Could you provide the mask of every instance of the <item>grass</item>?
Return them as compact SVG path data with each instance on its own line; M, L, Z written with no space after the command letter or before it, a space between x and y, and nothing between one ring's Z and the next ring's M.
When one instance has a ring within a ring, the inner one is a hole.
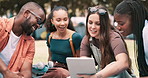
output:
M48 53L48 49L46 43L46 41L44 40L38 40L36 41L35 42L35 54L33 62L33 64L35 64L39 62L47 63Z
M47 64L48 53L48 49L46 43L46 41L44 40L39 40L35 41L35 50L36 52L34 57L33 64L37 64L38 62L42 62L46 64ZM136 61L135 63L136 59L135 61L134 47L134 41L132 40L125 40L127 44L128 49L130 57L132 61L132 68L134 72L134 73L138 78L139 76L138 75L138 71L136 65Z

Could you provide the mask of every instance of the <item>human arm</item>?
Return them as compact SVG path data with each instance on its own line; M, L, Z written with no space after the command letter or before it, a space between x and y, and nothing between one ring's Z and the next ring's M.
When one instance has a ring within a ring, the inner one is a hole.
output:
M21 69L19 73L19 75L21 75L25 78L31 78L32 76L32 63L28 62L29 61L24 61L24 62Z
M6 65L2 60L0 57L0 71L3 75L8 69Z
M107 72L109 68L109 70L113 72L109 73L105 73L105 75L104 73L105 77L108 76L106 77L118 74L122 71L127 70L125 69L129 68L130 64L129 60L130 62L130 60L126 46L126 44L119 34L115 32L112 32L110 38L111 36L110 41L111 47L115 57L115 60L107 65L105 68L100 71L101 72Z
M124 43L122 39L117 35L117 36L116 38L116 34L114 34L112 39L111 40L111 46L113 50L115 57L115 61L114 61L110 63L101 70L94 75L81 75L81 77L86 76L86 78L88 77L89 78L97 78L98 75L98 78L104 77L103 78L118 74L122 71L128 68L129 66L129 59L130 61L128 54Z
M48 49L48 53L49 57L48 55L48 61L51 61L52 52L51 54L50 49L49 47Z
M22 63L20 68L18 72L19 72L19 74L23 75L24 78L31 78L32 76L32 65L35 52L35 43L34 39L31 39L26 41L27 44L26 49L27 47L26 51L22 52L21 60L22 58L24 60L23 63Z
M50 50L50 41L52 36L51 33L48 33L46 39L47 42L46 42L48 49L48 55L49 55L47 60L50 61L51 61L51 58L52 54Z
M81 43L80 50L80 57L91 57L91 49L89 45L88 38L88 36L84 36Z
M1 58L0 59L0 73L2 73L4 78L21 78L21 76L20 76L16 73L11 72L7 67L5 63L3 62Z
M79 55L76 57L80 57L80 50L76 50L76 55Z
M116 61L112 62L106 66L106 67L98 72L94 75L79 75L79 77L90 78L104 78L117 74L126 69L129 67L127 54L123 53L119 53L121 54L116 55Z
M73 37L72 35L72 41L74 45L74 48L76 52L77 57L80 57L80 45L82 40L82 36L77 33L74 33ZM70 45L71 45L71 44L70 43Z
M117 55L116 55L115 59L116 57L116 61L112 62L109 64L103 69L97 73L96 74L96 75L101 77L104 78L117 74L118 74L124 70L127 70L125 69L129 68L129 64L128 59L129 61L127 54L125 53L121 53ZM112 71L112 72L111 73L111 71Z

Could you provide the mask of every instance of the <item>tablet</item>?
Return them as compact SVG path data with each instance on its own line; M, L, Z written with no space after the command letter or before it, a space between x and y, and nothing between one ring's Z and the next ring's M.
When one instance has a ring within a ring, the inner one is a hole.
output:
M67 57L66 59L68 68L70 73L70 78L78 78L77 75L78 74L84 74L91 75L96 73L95 63L94 58L88 58L80 57L82 58L78 57L80 58L76 57Z

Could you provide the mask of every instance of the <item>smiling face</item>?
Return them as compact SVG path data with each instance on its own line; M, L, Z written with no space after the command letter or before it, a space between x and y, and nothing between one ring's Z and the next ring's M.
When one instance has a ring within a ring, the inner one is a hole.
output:
M28 35L29 35L33 32L38 28L40 28L40 26L43 22L44 18L45 20L45 15L42 10L40 9L38 10L41 10L41 11L37 13L34 11L34 12L30 10L26 10L24 14L25 17L26 15L26 17L24 21L23 23L22 21L21 27L22 25L22 30Z
M65 32L66 31L68 26L69 20L67 12L61 9L60 10L54 11L53 14L53 18L51 20L52 24L54 24L56 29L57 29L58 32Z
M89 26L87 28L89 29L87 29L91 37L94 37L98 39L100 30L100 24L99 15L95 13L96 14L91 14L88 18L87 26Z
M123 36L126 36L132 33L132 27L131 20L131 16L130 16L127 14L121 14L123 15L119 14L116 13L114 16L114 18L117 24L117 28L121 33Z
M34 30L34 28L30 22L30 19L32 18L28 18L27 20L26 18L26 22L25 20L21 25L24 32L29 36Z

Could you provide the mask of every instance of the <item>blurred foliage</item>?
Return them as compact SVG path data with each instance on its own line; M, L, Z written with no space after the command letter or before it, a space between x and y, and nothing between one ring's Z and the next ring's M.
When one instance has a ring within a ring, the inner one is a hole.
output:
M27 2L31 1L36 2L43 7L46 7L43 5L47 3L52 6L50 7L53 8L54 6L61 5L67 7L70 11L71 9L70 14L71 16L75 16L76 9L80 9L78 10L81 11L83 14L84 12L84 10L91 6L94 6L100 4L104 5L109 9L110 13L112 13L117 4L123 0L0 0L0 16L7 14L7 11L10 11L10 13L16 12L17 14L18 12L24 3L25 4ZM143 4L148 8L148 0L142 0Z

